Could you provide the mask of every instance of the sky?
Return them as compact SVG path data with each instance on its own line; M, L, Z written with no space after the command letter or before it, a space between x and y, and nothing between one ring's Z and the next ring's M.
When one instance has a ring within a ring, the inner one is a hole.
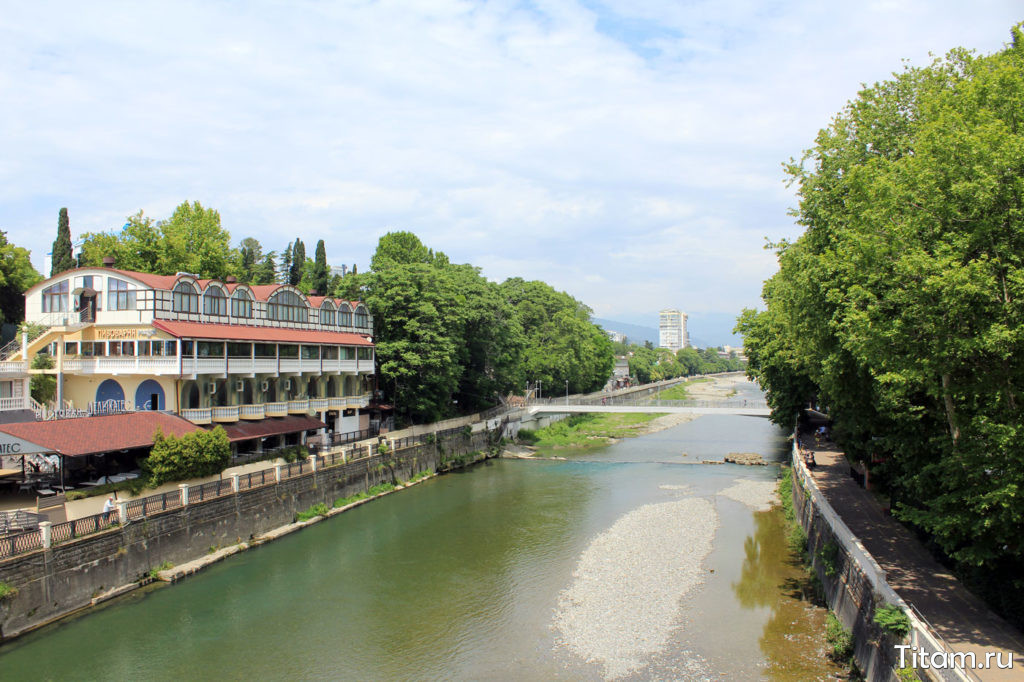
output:
M1024 19L1020 0L904 0L758 2L751 0L420 1L384 2L5 2L0 25L0 227L14 244L28 248L38 270L55 237L58 211L67 206L73 234L116 230L137 210L161 220L187 199L217 209L234 242L250 236L278 253L298 235L310 248L324 238L330 263L367 266L381 234L404 229L457 262L473 263L491 280L540 279L588 304L598 317L656 327L658 309L673 307L690 313L690 333L716 344L736 342L727 332L741 308L758 306L762 282L778 268L766 242L800 235L788 210L797 204L781 165L801 153L863 84L885 79L905 61L918 66L958 45L989 54L1009 42L1011 25Z

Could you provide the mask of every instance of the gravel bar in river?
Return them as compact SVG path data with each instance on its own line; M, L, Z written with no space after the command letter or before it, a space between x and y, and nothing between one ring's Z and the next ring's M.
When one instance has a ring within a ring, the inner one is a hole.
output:
M642 668L651 657L663 650L674 627L679 624L681 599L703 581L702 563L710 552L719 520L714 505L705 498L687 498L669 502L646 505L627 513L594 539L581 555L574 571L572 584L560 594L554 621L559 643L589 662L603 664L606 677L613 679L625 676Z

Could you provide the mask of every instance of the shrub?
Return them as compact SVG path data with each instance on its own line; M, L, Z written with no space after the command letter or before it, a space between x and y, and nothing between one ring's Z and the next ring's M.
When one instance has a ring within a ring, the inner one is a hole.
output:
M377 450L378 454L382 456L388 454L389 450L389 446L387 440L381 440L378 445Z
M230 445L225 430L219 426L211 431L199 430L180 437L165 436L159 428L154 435L154 444L149 456L144 463L150 475L150 483L155 486L165 482L182 480L216 474L220 472L230 464Z
M307 510L303 512L299 512L296 517L297 521L306 521L319 516L326 516L329 510L325 503L318 503Z
M839 548L834 542L828 542L819 548L817 555L821 562L825 574L829 577L835 577L838 572L838 562Z
M886 632L901 639L905 637L909 634L911 627L909 617L898 606L890 604L886 604L876 608L873 621L878 625Z
M840 663L847 663L853 654L853 640L852 633L846 629L834 614L830 612L827 616L826 621L826 640L832 649L829 655L833 660Z
M11 598L17 595L18 591L16 588L4 581L0 581L0 600Z
M530 444L536 443L539 439L536 430L520 428L517 437L521 443Z
M30 380L30 394L33 399L42 404L48 404L53 400L56 394L56 377L52 375L42 374L34 374ZM55 367L55 360L50 355L39 353L31 360L31 369L51 369Z

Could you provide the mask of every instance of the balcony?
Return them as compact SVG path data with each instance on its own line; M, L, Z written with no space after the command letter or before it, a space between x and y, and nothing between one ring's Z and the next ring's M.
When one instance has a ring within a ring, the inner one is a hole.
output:
M181 416L195 424L200 425L208 424L212 423L212 419L211 408L201 408L197 409L185 409L181 410Z
M288 405L287 410L289 414L308 414L309 410L309 401L305 399L300 400L291 400L286 404Z
M243 405L239 406L239 417L244 420L256 420L263 419L266 415L265 404L254 404L252 405Z
M333 397L327 399L329 409L336 410L345 409L348 403L348 399L343 397Z
M108 375L129 374L161 375L178 374L178 359L174 357L77 357L63 358L63 372L86 375L93 374Z
M357 396L350 396L346 398L349 408L364 408L368 406L370 397L367 393L367 395Z
M0 364L0 377L7 377L22 376L26 375L28 367L28 363L24 361L2 361Z
M285 402L264 403L265 415L268 417L283 417L288 415L288 403Z
M28 397L25 396L0 398L0 411L17 410L23 410L32 409L32 406Z
M211 408L211 416L213 422L222 423L226 423L237 422L239 418L239 406L224 406L220 407L215 407Z
M309 401L309 409L312 411L324 411L330 408L330 398L311 398Z

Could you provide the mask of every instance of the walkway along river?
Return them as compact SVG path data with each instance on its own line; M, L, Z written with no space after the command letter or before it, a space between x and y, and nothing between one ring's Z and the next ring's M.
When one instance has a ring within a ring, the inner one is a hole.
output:
M321 679L816 679L831 672L822 653L821 612L788 595L797 572L786 552L780 515L750 507L773 484L777 468L698 464L734 452L757 452L774 461L786 458L785 436L762 417L706 416L677 427L557 461L491 460L470 470L433 479L225 561L178 584L142 590L85 615L22 637L0 649L0 667L6 679L194 679L198 678ZM685 536L687 547L672 544Z

